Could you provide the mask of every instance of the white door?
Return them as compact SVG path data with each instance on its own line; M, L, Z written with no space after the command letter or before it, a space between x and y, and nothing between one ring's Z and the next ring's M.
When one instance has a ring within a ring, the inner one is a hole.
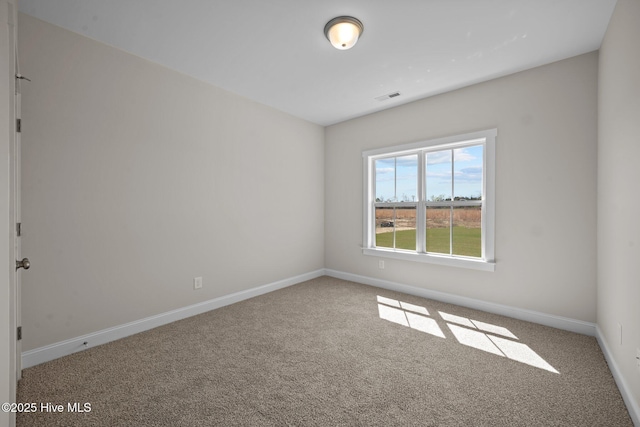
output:
M14 281L15 309L15 323L17 327L16 334L16 380L20 380L22 371L21 357L22 351L21 330L21 278L22 270L30 268L30 263L28 259L21 257L21 236L22 232L21 219L21 140L19 127L21 127L21 97L19 91L20 83L17 81L15 102L16 114L16 131L14 141L13 160L13 201L16 226L14 230L14 251L16 259L16 272Z
M3 316L2 327L8 326L9 332L8 341L9 358L8 363L9 375L15 375L15 380L7 384L2 384L2 394L9 402L15 401L17 382L21 375L21 347L18 343L18 328L20 321L19 305L20 297L18 293L20 272L16 270L20 247L16 225L19 209L20 198L19 193L19 157L18 126L16 113L19 108L17 81L14 77L16 73L16 35L17 13L15 0L0 1L0 20L2 27L0 31L0 78L6 84L0 84L2 95L0 113L0 127L4 135L0 137L0 147L4 152L8 152L8 160L1 169L9 180L2 180L2 188L0 188L0 198L9 202L2 210L2 227L8 227L8 251L2 251L9 256L3 263L2 274L8 273L8 283L3 282L0 286L7 286L3 292L7 297L8 317ZM0 414L0 424L15 425L15 414ZM4 374L5 361L3 352L2 361ZM8 325L4 322L8 319Z
M21 105L20 86L22 81L19 70L15 26L15 7L9 2L8 13L13 16L9 16L9 61L13 76L11 91L12 97L11 102L10 123L14 126L10 136L10 208L13 225L12 241L10 246L13 250L11 254L10 267L16 266L10 277L10 285L12 324L13 335L12 344L15 343L15 374L16 382L21 379L22 369L21 356L22 352L21 303L21 278L22 272L30 267L29 260L21 256L21 171Z

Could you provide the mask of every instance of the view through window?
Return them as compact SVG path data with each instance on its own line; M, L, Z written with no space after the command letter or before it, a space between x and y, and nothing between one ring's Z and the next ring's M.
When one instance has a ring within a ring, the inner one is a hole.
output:
M493 261L493 163L495 130L439 140L363 153L366 162L368 198L365 203L365 222L367 226L365 240L365 249L380 250L377 254L382 256L392 250L399 257L403 252L488 262Z

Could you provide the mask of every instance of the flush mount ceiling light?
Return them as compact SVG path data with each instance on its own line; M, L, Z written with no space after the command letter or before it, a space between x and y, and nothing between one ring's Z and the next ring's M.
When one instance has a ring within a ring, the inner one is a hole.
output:
M354 46L363 32L363 23L354 17L346 16L341 16L331 19L325 26L324 31L325 35L334 47L340 50L347 50Z

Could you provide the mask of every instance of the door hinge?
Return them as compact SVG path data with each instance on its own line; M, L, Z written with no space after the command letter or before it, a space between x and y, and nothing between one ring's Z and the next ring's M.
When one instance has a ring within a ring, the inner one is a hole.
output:
M21 326L17 328L17 340L21 340L22 338L22 328Z
M17 237L21 237L21 223L16 223L16 235Z
M17 133L21 133L21 119L16 119L16 131Z

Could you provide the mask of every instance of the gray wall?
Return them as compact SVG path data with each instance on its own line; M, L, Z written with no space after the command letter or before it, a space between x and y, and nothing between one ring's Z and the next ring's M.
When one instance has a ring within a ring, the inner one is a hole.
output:
M325 154L326 169L325 184L325 260L327 268L492 302L590 322L596 320L596 213L597 53L591 53L476 85L328 127L326 131ZM496 168L496 272L487 272L387 259L384 270L378 269L378 258L362 255L362 151L490 128L498 128Z
M636 349L640 350L640 217L640 198L637 193L640 177L640 91L640 0L618 0L600 51L599 83L598 162L598 291L597 315L598 326L627 385L635 396L636 404L640 406L640 373L636 364ZM620 333L618 324L622 326L622 344L620 344Z
M19 36L22 72L33 81L23 88L23 253L30 258L34 267L23 278L23 305L24 351L318 269L324 267L324 175L323 128L248 100L92 40L21 14ZM194 292L192 281L195 276L203 276L204 288Z

